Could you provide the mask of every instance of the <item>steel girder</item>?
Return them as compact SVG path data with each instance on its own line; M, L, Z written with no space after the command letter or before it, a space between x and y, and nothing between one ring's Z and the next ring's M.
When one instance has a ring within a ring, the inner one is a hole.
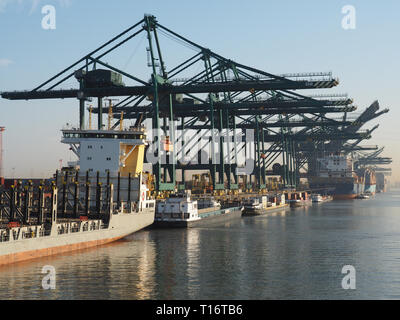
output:
M347 113L355 110L351 99L333 100L319 100L301 95L289 90L330 88L339 84L330 74L314 74L278 76L225 58L159 24L154 16L146 15L143 19L30 91L2 92L2 98L16 100L63 98L75 98L79 99L80 127L84 128L84 102L91 97L97 97L99 108L95 109L99 116L98 126L101 130L102 98L116 96L126 97L114 107L115 117L123 111L125 119L136 119L136 126L148 118L152 118L152 127L157 132L153 139L156 150L156 156L160 161L160 129L168 133L175 142L173 120L181 120L180 130L186 127L202 130L207 129L218 132L250 128L253 124L256 131L256 144L258 181L259 187L265 184L265 174L267 158L260 159L261 155L266 153L265 143L272 142L275 146L281 142L292 170L296 172L301 161L297 154L299 140L310 139L317 141L332 140L333 127L345 127L349 125L348 121L335 121L325 117L325 113ZM148 66L152 69L150 80L144 80L104 62L103 58L141 33L147 34L149 59ZM118 72L136 84L130 86L89 88L83 79L79 79L77 88L65 90L58 87L81 70L89 71L89 67L95 69L99 66ZM159 39L159 33L191 47L196 53L167 71ZM157 163L153 165L153 172L156 176L156 190L173 190L175 186L176 153L175 145L173 152L166 157L172 160L165 164ZM223 148L219 150L222 163L208 166L213 178L214 190L225 186L224 174L227 173L228 186L235 188L237 178L233 184L230 177L235 164L224 163ZM316 114L318 121L311 121L306 117L300 121L283 121L295 115ZM352 137L365 138L366 134L354 132L336 135L342 139L348 139ZM195 104L178 103L176 98L180 95L199 101ZM267 123L261 116L283 115L282 120ZM284 128L281 134L275 135L268 134L271 128ZM306 126L305 130L293 133L290 128ZM175 78L191 72L192 77L181 80ZM310 129L317 126L323 127L323 132L316 132ZM194 73L193 68L203 65L201 72ZM229 150L228 158L231 159L231 153L236 147L235 143ZM200 121L203 117L207 118L207 123ZM185 123L186 118L191 118L190 123ZM219 181L215 182L218 171ZM210 145L215 148L213 140ZM168 172L170 180L166 181ZM259 170L262 163L263 171Z

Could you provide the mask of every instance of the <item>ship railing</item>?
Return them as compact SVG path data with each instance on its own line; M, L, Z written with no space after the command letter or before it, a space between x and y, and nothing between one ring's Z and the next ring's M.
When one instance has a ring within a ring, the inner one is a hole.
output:
M99 230L101 227L101 223L102 225L101 221L93 221L89 224L91 225L89 226L91 231L95 230Z
M63 225L59 226L58 227L57 232L60 236L60 234L64 234L67 233L67 228Z
M171 213L171 218L177 218L184 219L188 217L185 217L185 213L181 212L177 213L178 212L175 212Z
M73 125L68 123L66 124L62 127L62 130L79 130L79 125Z
M9 234L7 232L3 232L2 234L1 232L0 238L0 242L8 242L10 239Z
M58 226L58 234L63 234L79 232L82 230L82 232L89 231L104 229L108 228L108 224L107 224L100 220L94 220L96 221L83 222L85 223L79 222L75 222L62 224Z
M12 230L13 238L14 240L19 239L19 237L21 229L19 227L17 232L14 227L14 230Z
M48 230L44 229L39 232L39 237L48 236L51 234L51 230L49 228Z
M80 231L80 224L78 223L72 223L74 224L68 223L63 223L65 224L60 224L58 227L57 232L59 235L64 234L78 232Z
M22 239L36 238L37 236L37 232L33 230L28 230L26 231L22 231Z
M37 230L33 229L26 229L28 230L19 229L18 231L14 230L11 231L13 236L13 239L17 240L24 239L29 239L38 237L48 236L51 234L51 230L41 229ZM6 231L0 233L0 242L6 242L10 240L10 233Z
M216 215L223 214L227 213L229 209L233 211L236 210L237 210L241 207L234 207L227 209L223 209L199 214L200 217L203 218L210 216Z
M108 224L107 223L103 223L103 221L100 226L100 229L107 229L108 228Z
M88 222L87 222L83 224L82 231L84 232L89 230L89 226Z

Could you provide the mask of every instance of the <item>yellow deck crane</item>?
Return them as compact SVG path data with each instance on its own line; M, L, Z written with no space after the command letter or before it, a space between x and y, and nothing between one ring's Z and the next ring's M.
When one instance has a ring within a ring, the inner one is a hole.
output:
M93 110L92 105L89 105L89 130L93 129L92 128L92 112Z
M109 98L104 100L107 100L109 104L108 107L108 126L107 130L111 130L112 128L111 121L112 123L113 116L112 105L112 101L118 101L118 99L114 99Z
M123 129L123 117L124 113L122 110L120 118L120 131L124 130Z
M200 174L193 174L192 177L192 193L200 194L205 193L211 193L212 191L211 177L210 173L204 173Z

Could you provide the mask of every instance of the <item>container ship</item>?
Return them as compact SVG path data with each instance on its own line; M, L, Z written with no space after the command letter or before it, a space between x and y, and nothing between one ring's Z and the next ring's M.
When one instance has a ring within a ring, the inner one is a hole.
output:
M44 186L40 186L35 194L33 184L23 187L14 185L8 190L1 190L0 205L2 222L0 226L0 265L7 264L64 252L96 246L117 240L153 224L155 212L155 200L150 199L148 189L142 172L145 146L145 129L132 127L125 130L96 130L62 129L62 143L70 144L70 148L79 159L70 163L68 168L56 174L49 191L45 191Z
M364 192L365 188L365 177L356 173L353 168L353 161L351 157L343 154L331 154L317 159L317 169L314 175L308 178L310 188L314 190L321 190L326 194L332 196L334 200L338 200L353 199Z

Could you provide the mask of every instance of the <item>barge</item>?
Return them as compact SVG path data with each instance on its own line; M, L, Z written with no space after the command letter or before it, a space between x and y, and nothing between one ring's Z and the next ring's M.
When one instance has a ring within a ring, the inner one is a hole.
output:
M292 200L288 200L290 207L291 208L295 208L308 206L312 204L311 200L307 199L290 199Z
M209 202L212 206L200 208L199 209L198 200L191 199L190 191L185 191L187 192L170 195L169 198L157 202L156 214L152 228L163 228L167 227L172 228L187 228L203 226L208 226L226 222L233 219L240 218L242 214L243 207L239 206L235 207L223 208L216 201L210 200Z
M254 216L281 211L287 209L288 205L285 200L285 196L283 195L273 197L263 196L253 197L246 199L244 203L243 216ZM273 201L267 201L271 199Z

